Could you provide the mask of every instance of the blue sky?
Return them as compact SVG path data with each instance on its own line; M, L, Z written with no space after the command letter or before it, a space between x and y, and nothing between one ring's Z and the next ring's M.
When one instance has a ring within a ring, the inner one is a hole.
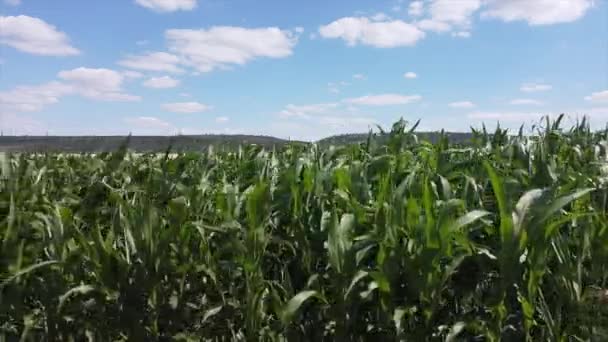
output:
M377 124L386 127L401 117L411 122L421 119L420 129L462 131L483 123L513 128L537 122L541 115L555 115L565 111L573 121L577 116L588 115L596 128L605 127L608 117L608 4L601 0L441 0L339 1L117 0L95 1L59 0L0 0L0 129L6 134L42 134L73 135L242 133L271 135L286 138L311 140L334 134L365 131Z

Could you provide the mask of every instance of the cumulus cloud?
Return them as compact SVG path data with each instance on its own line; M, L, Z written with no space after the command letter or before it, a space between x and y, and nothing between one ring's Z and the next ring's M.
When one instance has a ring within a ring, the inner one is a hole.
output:
M73 92L72 87L63 83L54 81L40 85L32 86L19 86L11 90L0 92L0 113L7 114L13 114L21 112L34 112L42 110L46 106L59 102L60 98Z
M178 67L180 60L177 56L164 52L151 52L146 54L137 56L131 55L118 62L119 65L130 68L140 70L160 72L180 73L184 70Z
M404 78L409 79L414 79L418 77L416 73L412 72L406 72L403 76Z
M417 21L415 25L422 30L440 33L445 32L452 32L452 36L462 38L470 38L470 30L476 17L480 16L486 19L498 19L506 22L519 21L525 21L531 26L556 24L575 21L581 18L594 4L593 0L459 0L429 0L425 1L414 1L410 3L410 16L423 19Z
M169 112L178 113L198 113L206 111L212 108L207 105L201 103L195 102L177 102L175 103L167 103L162 105L163 109Z
M422 15L424 11L424 5L423 1L412 1L409 5L408 10L408 14L413 17L418 17Z
M417 102L423 98L419 95L411 95L389 94L381 94L379 95L369 95L356 98L345 99L344 102L355 105L379 106L396 105L408 104L410 103Z
M489 18L496 18L506 22L517 21L525 21L530 25L534 26L541 25L548 25L575 21L581 18L593 5L593 0L526 0L487 0L487 7L482 13L482 17Z
M163 76L161 77L153 77L145 81L143 84L145 87L159 89L173 88L178 86L180 84L180 80L174 79L168 76Z
M22 15L18 16L0 16L0 44L8 45L20 51L37 55L52 56L68 56L81 54L79 50L71 45L69 38L66 34L60 31L55 27L38 18Z
M201 72L208 72L218 68L223 68L233 65L242 65L257 58L283 58L291 55L298 39L297 35L290 31L273 27L252 29L228 26L219 26L208 29L171 29L166 31L165 35L170 51L180 57L183 64L194 68Z
M595 102L608 102L608 90L604 90L604 91L595 92L593 93L589 96L585 97L585 100Z
M521 85L520 90L523 92L529 92L527 93L534 92L538 92L547 91L552 89L552 86L547 84L539 83L525 83Z
M94 69L81 67L76 69L66 71L62 71L58 74L58 78L68 81L74 92L79 94L87 98L104 101L139 101L141 97L128 94L122 92L122 84L124 80L124 76L120 73L116 71L108 69Z
M59 102L61 98L70 95L79 95L93 100L122 102L127 101L137 101L141 99L140 97L124 93L122 89L122 84L124 80L123 74L114 70L104 69L77 68L72 70L62 71L57 76L63 81L55 81L33 86L18 86L11 90L0 92L0 113L8 114L12 114L24 112L35 112L43 110L46 106L54 104Z
M387 14L380 12L372 16L371 19L374 21L384 21L392 19Z
M437 21L455 24L458 25L469 25L471 20L471 16L479 9L482 3L481 0L460 0L456 1L452 0L433 0L430 5L429 9L432 19Z
M338 107L340 105L337 103L322 103L318 104L300 105L288 104L278 115L283 118L289 118L293 117L304 118L309 118L314 115L322 114L327 113L332 110Z
M189 11L195 9L197 5L197 0L134 0L139 5L157 12L173 12L181 10L185 11Z
M471 108L475 107L475 104L473 102L469 101L460 101L456 102L453 102L449 104L450 107L455 108Z
M533 105L538 106L543 104L542 102L537 100L531 99L515 99L509 102L512 105Z
M135 79L143 77L143 74L139 72L130 70L127 70L122 72L122 76L123 74L125 78L130 79Z
M416 26L423 30L427 31L436 32L438 33L450 31L452 28L450 25L445 22L436 20L429 19L425 19L419 21L415 23Z
M386 21L376 22L364 17L344 17L319 28L319 33L323 38L332 39L343 39L350 46L355 46L360 44L372 46L380 48L389 48L403 46L412 46L425 37L425 33L413 25L400 20Z

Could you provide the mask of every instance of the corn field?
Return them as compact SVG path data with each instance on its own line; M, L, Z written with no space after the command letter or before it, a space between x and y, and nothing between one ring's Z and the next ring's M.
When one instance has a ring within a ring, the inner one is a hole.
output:
M294 144L271 150L252 145L230 150L209 149L198 153L132 155L125 147L111 154L0 154L0 341L369 341L608 341L608 131L593 132L584 119L570 128L560 128L560 119L542 121L533 135L511 134L504 129L474 131L469 145L450 145L446 134L434 144L417 140L413 127L401 120L382 136L371 134L365 143L325 148L316 145Z

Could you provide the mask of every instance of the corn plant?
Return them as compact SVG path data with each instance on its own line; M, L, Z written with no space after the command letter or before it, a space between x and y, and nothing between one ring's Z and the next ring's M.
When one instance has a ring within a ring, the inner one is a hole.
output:
M403 341L539 341L596 341L608 339L608 131L593 132L585 118L569 128L561 128L563 117L537 126L532 136L503 130L474 130L471 144L455 145L444 132L434 144L417 138L413 127L401 119L387 132L371 133L364 143L344 146L290 145L269 150L253 145L230 148L210 148L197 152L132 154L125 145L117 152L97 154L0 153L0 341L125 341L130 340L233 341L366 341L372 338Z

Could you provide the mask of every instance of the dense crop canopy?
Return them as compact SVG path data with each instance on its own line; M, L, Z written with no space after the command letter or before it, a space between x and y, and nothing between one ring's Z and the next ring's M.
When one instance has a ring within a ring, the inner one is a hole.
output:
M0 340L112 341L192 340L347 341L501 340L519 341L608 339L608 142L606 132L592 133L584 121L567 131L548 121L534 136L511 136L499 128L492 134L477 131L471 145L451 145L446 135L433 144L417 140L404 121L396 123L390 133L379 140L373 135L363 144L324 148L314 145L293 145L270 151L257 146L197 153L134 155L125 150L97 155L47 154L0 154Z

